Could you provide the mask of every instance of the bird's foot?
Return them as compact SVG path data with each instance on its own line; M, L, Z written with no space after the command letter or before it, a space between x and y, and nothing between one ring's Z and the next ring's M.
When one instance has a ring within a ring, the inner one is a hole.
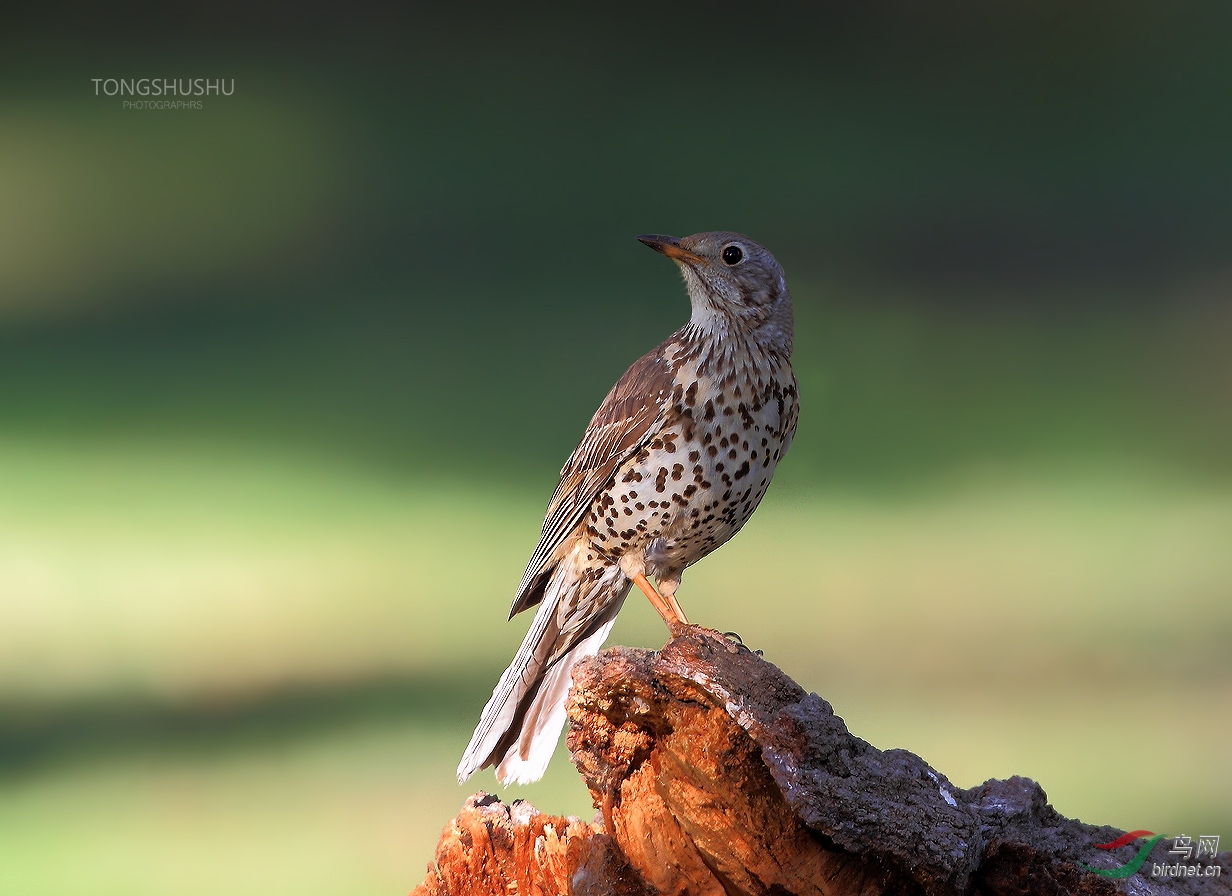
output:
M666 620L669 631L673 639L681 637L689 633L690 630L695 630L701 627L689 623L686 621L680 621L676 620L670 621Z
M760 648L755 650L748 647L743 641L742 637L736 632L731 631L719 633L726 639L739 651L742 650L753 654L757 656L763 656L763 652Z

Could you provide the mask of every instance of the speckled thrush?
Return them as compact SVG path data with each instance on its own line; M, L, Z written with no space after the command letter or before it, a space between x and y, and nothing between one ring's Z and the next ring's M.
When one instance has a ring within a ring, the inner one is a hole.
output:
M633 583L643 591L673 631L688 622L675 597L684 570L730 539L753 514L791 441L798 421L797 384L790 365L793 335L792 303L781 267L767 250L740 234L714 231L681 238L653 235L638 237L641 242L675 261L682 270L693 310L689 322L633 364L610 391L563 468L536 546L509 615L540 605L520 649L493 692L457 771L461 782L479 768L495 765L500 781L530 782L542 777L563 727L572 666L599 651Z

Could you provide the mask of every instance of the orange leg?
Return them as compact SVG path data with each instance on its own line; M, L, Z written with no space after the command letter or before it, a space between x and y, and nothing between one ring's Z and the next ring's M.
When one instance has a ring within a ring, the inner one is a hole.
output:
M633 577L633 581L645 595L673 633L682 626L689 624L686 617L673 595L670 599L665 599L651 584L644 573L639 573Z
M674 593L671 593L664 596L665 599L683 624L688 625L689 623L683 610L675 598Z

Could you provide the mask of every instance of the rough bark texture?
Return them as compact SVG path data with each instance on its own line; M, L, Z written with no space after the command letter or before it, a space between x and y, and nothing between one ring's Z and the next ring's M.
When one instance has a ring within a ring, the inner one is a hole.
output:
M467 800L458 816L447 825L437 846L434 863L414 894L467 894L471 896L509 896L516 893L543 896L571 893L580 896L652 896L600 826L588 824L575 817L547 816L520 800L508 807L493 795L478 793Z
M664 894L824 894L828 896L1036 896L1133 894L1137 896L1232 896L1232 865L1228 852L1219 855L1220 877L1175 880L1150 877L1151 862L1172 863L1167 840L1158 844L1141 872L1115 881L1088 871L1082 865L1113 869L1135 857L1140 841L1108 852L1093 848L1123 833L1066 819L1048 807L1043 789L1028 779L993 780L969 790L958 789L916 755L902 750L880 751L851 734L825 701L804 691L774 666L713 632L692 627L659 652L613 648L577 667L569 705L571 755L602 814L594 823L541 815L523 802L507 808L494 797L478 793L444 831L428 876L414 894Z

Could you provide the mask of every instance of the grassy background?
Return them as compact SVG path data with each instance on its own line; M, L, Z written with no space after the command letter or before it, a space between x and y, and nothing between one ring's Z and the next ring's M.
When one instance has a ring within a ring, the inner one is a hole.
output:
M792 453L748 530L686 577L680 600L703 623L740 632L879 747L908 747L963 786L1014 773L1038 778L1059 810L1092 822L1194 835L1231 828L1232 654L1232 386L1229 236L1227 10L1072 4L927 13L889 6L765 14L719 8L676 22L632 7L612 21L581 13L453 20L416 11L140 10L128 23L76 8L60 28L40 8L10 13L0 67L0 872L13 892L398 892L418 882L440 828L489 773L459 788L451 774L480 708L526 625L503 620L560 464L611 381L688 313L677 275L631 237L734 226L769 245L786 267L798 309L797 364L805 410ZM91 77L235 77L237 92L190 112L131 111L92 93ZM592 812L561 751L544 783L508 792L550 812ZM650 607L630 602L612 641L658 647L665 635Z

